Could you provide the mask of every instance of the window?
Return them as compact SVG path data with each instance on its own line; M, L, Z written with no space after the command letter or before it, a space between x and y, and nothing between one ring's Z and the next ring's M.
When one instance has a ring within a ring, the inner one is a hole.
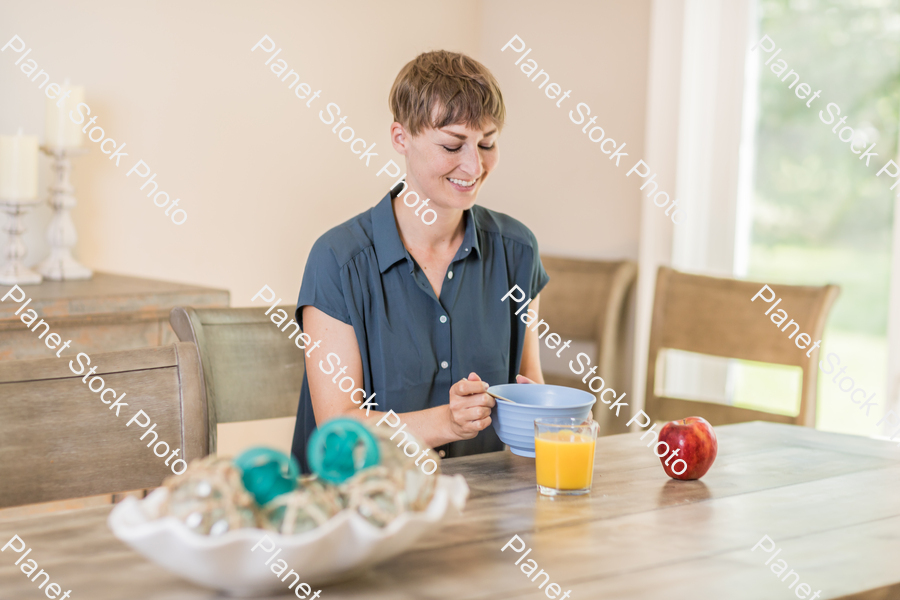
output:
M900 0L685 0L682 11L667 3L655 10L651 80L648 153L657 168L676 180L676 195L692 218L672 229L648 219L642 220L635 365L640 371L645 355L652 305L653 275L658 264L670 264L679 270L765 281L777 289L777 284L839 284L842 289L824 333L822 358L838 356L847 373L879 405L866 417L831 377L819 371L817 425L821 429L866 435L889 434L898 427L875 426L888 407L900 414L896 402L900 385L900 209L900 198L888 189L895 181L875 174L890 159L898 161L900 94ZM778 367L673 353L665 358L665 394L718 401L783 413L795 412L799 401L798 373ZM852 142L857 150L864 141L878 154L868 167L837 136L846 125L853 128ZM771 53L750 48L765 34L776 43ZM842 110L831 125L824 124L818 114L829 120L827 105L835 102ZM798 99L794 88L805 82L812 88L806 99ZM779 76L771 68L781 58L789 65ZM663 25L683 22L678 37ZM639 373L633 382L636 392L644 392ZM821 95L811 103L809 97L819 89ZM848 119L834 132L834 127L843 116ZM780 48L777 58L764 64Z
M896 161L900 99L900 0L757 0L759 37L767 34L781 50L776 59L764 64L775 52L753 51L750 64L759 71L748 74L747 83L756 82L756 106L744 106L757 116L752 145L755 168L743 181L749 200L749 235L738 237L736 274L773 284L840 284L841 294L832 310L825 334L821 359L833 352L859 386L882 400L867 418L832 378L819 371L817 428L866 435L879 433L875 425L887 405L888 328L894 198L893 181L875 174L892 157ZM792 388L777 384L785 374L767 367L741 365L732 370L735 405L764 408L773 398L759 389L778 389L789 405ZM844 126L853 127L851 142L879 153L868 168L837 135ZM781 80L792 69L821 96L807 105L788 87L796 77ZM840 106L840 114L830 125L827 107L830 102ZM780 58L789 65L780 77L773 70ZM834 130L841 116L847 121Z

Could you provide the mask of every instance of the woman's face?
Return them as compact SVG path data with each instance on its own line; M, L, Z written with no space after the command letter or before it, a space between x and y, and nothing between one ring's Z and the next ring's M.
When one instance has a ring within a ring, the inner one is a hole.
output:
M487 177L499 162L499 149L497 143L498 131L496 125L488 124L482 129L473 129L463 123L436 129L429 128L412 138L405 136L399 145L395 139L395 148L407 158L407 180L410 186L431 200L431 205L447 209L469 209L474 205L479 191Z

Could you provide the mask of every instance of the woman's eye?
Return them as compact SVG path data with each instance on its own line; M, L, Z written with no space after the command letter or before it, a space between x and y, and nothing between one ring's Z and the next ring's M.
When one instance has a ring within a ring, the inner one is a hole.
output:
M454 148L443 146L444 149L449 152L454 153L459 151L462 147L463 146L461 146ZM479 146L479 148L486 150L490 150L494 149L495 145L493 144L489 146Z

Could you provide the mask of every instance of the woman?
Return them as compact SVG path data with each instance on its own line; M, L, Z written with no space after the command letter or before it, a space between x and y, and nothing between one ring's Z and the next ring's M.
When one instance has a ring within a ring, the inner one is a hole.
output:
M457 456L504 449L490 424L494 400L484 392L489 384L542 382L537 336L514 313L518 307L501 299L515 284L534 299L527 308L539 310L538 294L549 279L541 264L536 239L529 229L511 217L475 205L479 190L500 159L497 141L506 113L497 81L483 65L462 54L439 51L420 54L399 72L390 94L392 145L406 160L406 182L398 182L376 206L323 234L310 252L299 295L296 320L311 338L322 343L308 354L292 451L306 470L306 443L315 426L340 415L375 421L392 409L406 426L442 456ZM378 407L359 411L362 392L349 392L338 387L348 376ZM424 220L413 203L426 200L434 213Z

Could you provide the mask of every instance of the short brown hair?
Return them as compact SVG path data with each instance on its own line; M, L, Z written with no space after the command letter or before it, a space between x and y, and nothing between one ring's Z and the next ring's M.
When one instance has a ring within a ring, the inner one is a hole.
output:
M501 129L505 119L505 108L498 83L489 70L479 62L463 54L440 50L420 54L401 69L390 91L389 103L394 120L402 124L414 137L427 127L440 128L449 125L463 123L473 128L482 127L488 120Z

